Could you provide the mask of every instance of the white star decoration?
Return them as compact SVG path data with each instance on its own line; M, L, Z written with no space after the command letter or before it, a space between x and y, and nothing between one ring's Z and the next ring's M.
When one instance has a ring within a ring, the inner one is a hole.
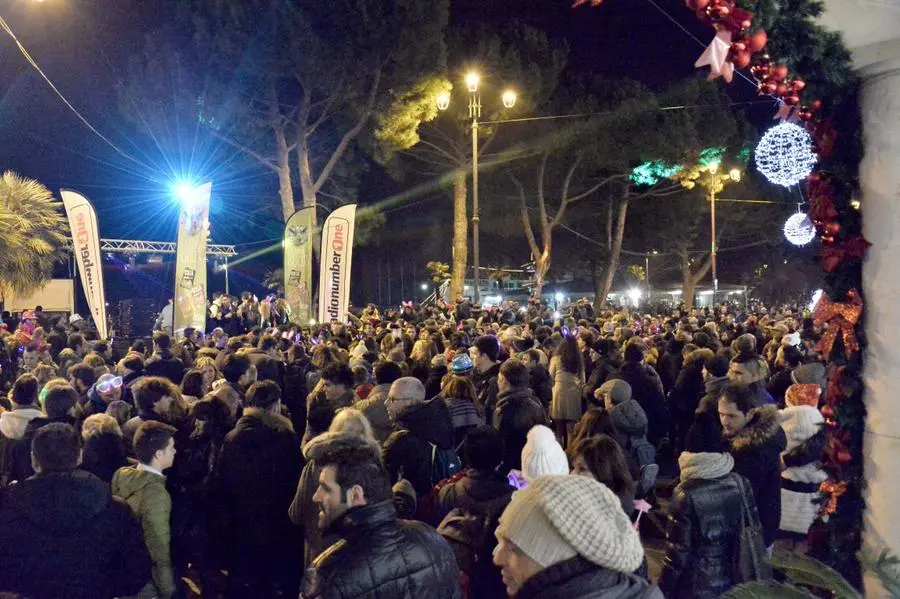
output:
M724 30L719 30L712 41L695 63L695 67L710 66L709 79L714 79L721 76L729 83L733 80L734 64L726 60L732 43L732 35L730 31Z

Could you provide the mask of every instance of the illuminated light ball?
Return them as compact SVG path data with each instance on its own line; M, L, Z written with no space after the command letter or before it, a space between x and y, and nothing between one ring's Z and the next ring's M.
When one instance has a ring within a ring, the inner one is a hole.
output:
M806 178L811 172L817 161L817 156L812 150L812 140L808 132L802 127L794 123L784 122L767 131L757 146L755 152L755 160L757 168L770 182L787 187L796 184Z
M807 213L798 212L789 217L785 223L783 231L785 236L788 241L797 246L803 246L809 243L815 238L816 232L815 227Z

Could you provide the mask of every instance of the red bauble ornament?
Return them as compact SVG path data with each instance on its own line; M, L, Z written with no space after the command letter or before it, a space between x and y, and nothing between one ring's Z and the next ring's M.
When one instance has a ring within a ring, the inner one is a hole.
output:
M811 110L813 111L817 111L821 109L822 105L822 104L821 100L817 99L812 102L811 106Z
M795 105L799 104L800 100L799 96L793 95L788 95L783 98L784 102L790 105Z
M762 50L765 46L767 42L767 33L763 30L759 30L752 35L750 39L750 50L753 52L758 52Z
M788 76L789 72L787 66L782 64L777 65L771 70L775 78L780 81L784 80Z
M779 96L783 96L786 94L787 90L787 85L783 83L781 83L776 86L775 94Z
M740 21L740 26L742 31L745 31L751 27L752 23L752 21L748 19L747 19Z
M743 69L747 67L750 63L751 59L750 53L745 50L735 53L732 61L734 65L738 69Z
M797 92L802 91L805 87L805 81L799 78L793 80L792 84L792 88Z
M846 449L842 449L837 452L837 460L842 464L846 464L852 461L852 456L849 451L845 450Z
M831 236L835 236L839 234L841 229L840 223L836 221L833 221L826 223L825 228L826 234Z

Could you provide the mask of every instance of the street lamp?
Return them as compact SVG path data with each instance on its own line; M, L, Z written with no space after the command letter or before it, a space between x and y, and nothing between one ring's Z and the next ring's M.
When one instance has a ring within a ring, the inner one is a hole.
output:
M715 197L717 181L716 176L719 166L719 162L713 160L708 166L710 174L710 193L711 215L711 267L713 282L712 304L714 308L716 304L716 297L718 290L717 263L716 215L715 211L716 195ZM732 181L737 182L741 180L741 171L736 168L732 168L729 172L728 176Z
M480 265L479 242L479 226L480 216L478 198L478 120L481 116L481 100L479 91L480 77L477 72L471 71L465 77L466 87L469 93L468 116L471 120L472 140L472 204L473 208L472 221L472 229L473 267L474 273L473 277L474 297L475 302L480 302ZM517 93L512 90L506 90L501 97L502 104L507 109L513 108L517 100ZM449 107L450 101L449 94L443 93L436 98L438 110L445 110Z

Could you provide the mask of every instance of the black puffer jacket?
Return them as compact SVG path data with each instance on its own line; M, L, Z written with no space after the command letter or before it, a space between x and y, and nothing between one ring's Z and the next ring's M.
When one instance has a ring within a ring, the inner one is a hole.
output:
M721 473L733 463L728 459L728 467L694 478L687 478L682 474L682 481L674 490L668 519L666 556L659 584L668 599L710 599L721 595L734 585L733 564L737 540L741 529L742 499L742 488L748 491L747 501L750 509L754 509L754 500L746 482L741 487L738 475L733 472ZM727 454L688 454L684 452L681 462L689 455L700 460L708 456L727 457Z
M528 431L535 425L547 423L546 412L529 387L509 390L499 394L491 423L498 431L503 441L504 453L501 471L506 472L511 469L521 469L521 452L526 443Z
M349 599L367 597L406 597L418 599L458 599L460 595L458 578L459 572L454 555L448 544L431 528L422 523L397 519L393 502L388 500L370 505L350 509L326 532L342 538L318 557L304 580L302 596L307 599Z
M751 410L749 419L745 426L729 440L735 463L734 470L746 478L752 487L758 508L766 545L770 545L774 542L779 528L781 513L780 479L781 467L780 455L786 448L786 436L779 423L777 407L773 405L768 405Z
M443 398L439 398L407 407L398 416L394 431L384 443L382 457L392 482L396 482L400 478L405 478L412 484L419 498L425 496L437 481L432 480L432 443L440 449L454 449L454 435L451 416Z
M452 509L458 508L482 513L489 509L493 509L500 499L504 497L508 503L514 489L503 474L492 471L486 472L469 469L460 479L441 488L438 497L436 515L438 521L442 520Z
M527 580L516 595L514 599L664 599L659 589L634 575L622 573L603 568L581 557L576 557L553 565L539 572Z

